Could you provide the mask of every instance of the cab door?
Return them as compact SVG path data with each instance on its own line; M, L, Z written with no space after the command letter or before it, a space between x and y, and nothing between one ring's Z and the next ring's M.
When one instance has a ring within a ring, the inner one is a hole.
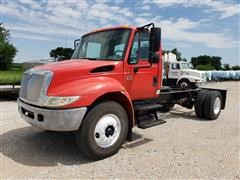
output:
M172 79L178 79L180 77L181 73L180 68L180 64L177 62L172 62L170 63L169 78Z
M159 63L154 63L150 68L150 63L148 62L149 50L149 32L145 31L147 32L136 32L134 36L131 49L130 54L128 58L128 62L124 64L124 76L125 86L132 100L139 100L143 99L154 98L156 95L157 88L159 84L159 75L158 77L159 69Z

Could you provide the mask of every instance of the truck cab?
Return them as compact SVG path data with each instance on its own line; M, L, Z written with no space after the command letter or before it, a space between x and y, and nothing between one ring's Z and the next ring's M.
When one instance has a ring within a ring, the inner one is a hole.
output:
M200 71L192 68L190 63L182 61L178 61L177 62L176 57L174 54L168 53L167 56L165 54L163 58L164 60L163 81L163 85L166 86L176 86L184 88L195 88L205 84L206 82L206 74L204 71Z
M159 111L170 111L176 103L191 110L194 105L197 117L209 119L216 119L225 105L226 91L222 90L209 90L197 89L191 90L179 89L175 90L168 87L162 87L162 66L161 29L151 23L140 27L121 26L102 29L85 34L79 39L75 41L75 50L71 60L59 62L33 68L26 71L22 78L20 91L18 101L18 107L22 118L30 124L41 129L51 131L73 131L75 134L76 142L81 152L90 159L102 159L110 156L116 153L127 139L131 140L132 130L134 126L144 129L167 122L159 117ZM207 108L205 114L203 108Z

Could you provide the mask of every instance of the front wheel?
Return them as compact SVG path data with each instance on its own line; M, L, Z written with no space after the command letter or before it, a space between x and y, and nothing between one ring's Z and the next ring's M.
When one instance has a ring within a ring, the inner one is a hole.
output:
M183 79L179 80L179 81L177 85L179 86L177 87L186 88L191 88L191 82L187 79Z
M119 104L115 102L111 101L107 101L99 104L90 110L84 119L79 130L75 134L77 144L81 151L86 156L91 159L96 160L102 159L110 156L114 154L119 150L126 139L128 131L128 117L124 108Z

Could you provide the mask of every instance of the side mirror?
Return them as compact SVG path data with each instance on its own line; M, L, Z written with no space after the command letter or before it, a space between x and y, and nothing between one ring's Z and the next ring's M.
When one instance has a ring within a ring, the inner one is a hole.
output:
M151 27L150 33L149 50L149 63L158 63L160 59L159 55L155 52L159 51L161 42L161 28L153 27L152 29Z
M159 51L161 40L161 28L160 28L155 27L151 28L150 32L150 36L149 47L150 52L154 52Z
M75 49L80 42L81 39L76 39L74 42L74 51Z

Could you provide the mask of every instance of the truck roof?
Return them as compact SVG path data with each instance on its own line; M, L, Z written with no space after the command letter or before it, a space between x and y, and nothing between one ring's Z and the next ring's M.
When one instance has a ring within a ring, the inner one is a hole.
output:
M138 27L133 26L124 25L120 26L115 26L104 28L98 29L85 34L83 36L98 32L107 30L120 29L135 29Z

